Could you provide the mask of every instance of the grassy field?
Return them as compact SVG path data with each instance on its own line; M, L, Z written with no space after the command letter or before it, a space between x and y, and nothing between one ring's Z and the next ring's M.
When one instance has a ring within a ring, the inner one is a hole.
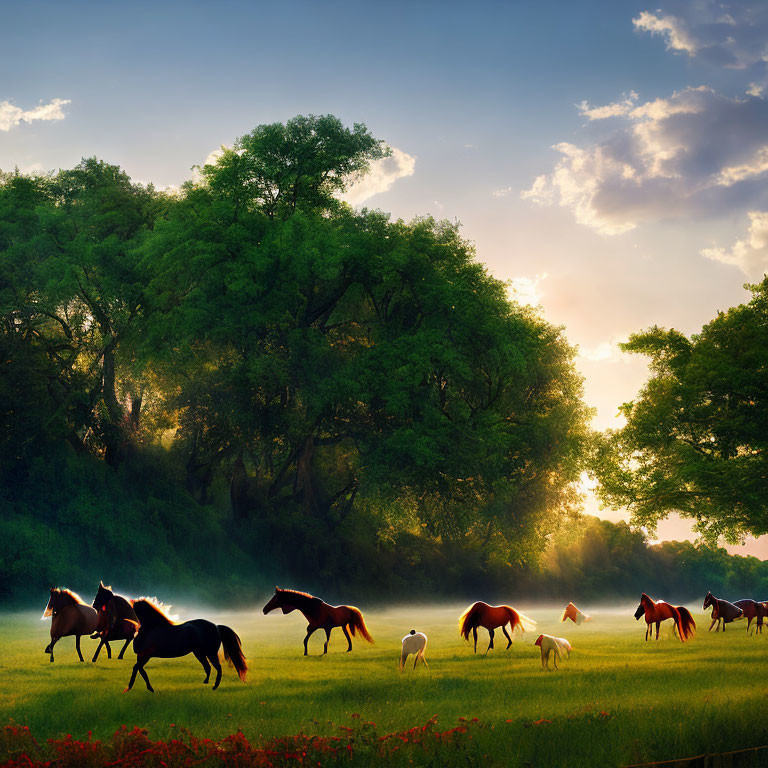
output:
M234 614L176 608L182 619L204 616L233 627L241 635L250 665L248 682L243 685L226 665L220 689L214 693L201 683L204 673L192 656L178 660L152 660L146 668L157 693L148 693L139 677L133 690L124 695L134 654L90 664L96 641L83 640L84 664L77 661L72 637L59 641L53 665L43 653L50 626L33 613L4 614L0 620L0 704L4 718L29 726L38 738L66 734L106 737L121 725L141 725L157 738L167 738L181 725L201 736L219 737L241 729L250 740L294 733L332 733L337 724L349 724L352 712L374 721L381 731L408 728L436 715L442 729L455 725L459 717L477 717L487 725L476 737L480 750L499 765L582 766L620 765L768 744L768 637L747 637L743 621L722 633L707 633L708 618L694 611L699 633L685 646L663 630L660 642L644 642L644 622L635 622L630 604L621 611L591 611L594 621L580 627L559 623L559 611L520 607L538 623L537 631L568 637L575 650L558 672L543 672L534 633L528 633L505 652L503 636L489 655L476 654L458 636L456 620L464 605L436 608L396 608L366 612L366 621L377 642L372 647L356 640L353 654L344 653L345 640L336 629L327 656L322 657L322 632L312 638L309 658L301 655L305 624L299 613L262 615L258 609ZM427 633L429 670L397 672L400 641L411 627ZM479 646L487 647L487 633L482 631Z

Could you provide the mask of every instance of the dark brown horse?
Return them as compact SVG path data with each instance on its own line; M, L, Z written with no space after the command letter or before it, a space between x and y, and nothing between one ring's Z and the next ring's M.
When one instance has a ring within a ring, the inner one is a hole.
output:
M745 615L742 609L736 605L725 600L719 599L714 597L711 592L708 592L703 604L703 610L712 605L712 621L708 631L710 631L717 621L716 631L720 631L720 624L722 620L723 631L725 631L725 625Z
M344 605L338 606L331 606L320 599L304 592L276 587L274 595L263 609L264 615L279 607L285 615L296 609L302 613L308 622L307 633L304 639L304 655L308 654L307 644L312 634L319 629L324 629L326 636L323 654L327 654L331 630L336 627L341 627L348 644L347 653L353 649L350 635L355 636L358 631L363 638L370 643L374 642L366 626L361 611L356 607Z
M747 618L747 633L749 633L752 620L756 619L756 633L762 633L763 627L763 620L768 614L765 603L750 599L734 600L734 605L742 610L743 616Z
M521 631L532 630L535 626L535 622L508 605L492 606L484 602L480 601L470 606L459 618L460 635L467 641L471 630L474 640L474 652L477 653L477 627L484 627L489 631L490 641L486 653L494 648L494 630L500 627L508 642L506 648L511 647L512 639L505 628L508 623L512 632L519 627Z
M125 642L117 658L122 659L129 644L134 637L138 629L139 622L134 610L129 601L125 598L112 592L111 587L106 587L101 581L92 605L98 615L96 631L92 638L100 638L100 643L91 661L95 663L102 647L106 646L107 655L111 660L111 652L109 641L115 641L124 640Z
M646 642L652 634L652 625L656 624L656 640L659 640L659 631L661 622L671 618L678 632L679 639L684 642L695 634L695 623L689 611L683 607L676 607L664 601L655 601L646 594L642 593L640 603L634 615L637 621L644 615L647 624L645 638Z
M241 680L246 681L247 661L243 653L240 638L231 628L200 619L179 623L174 622L159 605L148 599L140 599L131 602L140 623L133 645L137 658L125 693L133 687L137 673L141 674L149 691L154 692L144 667L150 658L177 658L192 653L202 665L206 675L203 683L208 684L212 666L217 674L213 690L219 686L222 672L218 654L221 647L225 657L235 668Z
M80 662L84 661L80 647L80 638L84 635L92 635L97 625L97 612L91 607L86 605L78 595L69 589L50 588L50 597L42 618L51 617L51 627L50 631L51 641L44 651L50 654L50 662L54 661L53 647L61 637L74 635L76 649Z

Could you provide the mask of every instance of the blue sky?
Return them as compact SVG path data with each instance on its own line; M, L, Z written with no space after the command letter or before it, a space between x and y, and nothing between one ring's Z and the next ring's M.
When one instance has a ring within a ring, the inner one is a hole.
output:
M540 305L545 318L566 327L567 337L580 348L578 363L586 378L586 397L598 410L596 427L617 426L617 405L633 397L647 374L643 361L622 355L616 345L631 332L656 323L693 333L719 310L745 300L744 282L759 279L768 266L768 105L765 98L768 4L762 0L670 2L660 5L631 2L318 2L1 2L4 44L0 47L0 169L45 170L71 166L90 154L121 165L134 179L163 186L181 184L211 152L261 123L285 120L299 113L333 113L347 122L362 122L397 150L395 159L378 169L353 200L407 218L428 213L460 221L493 275L512 282L520 298ZM689 535L686 525L673 520L659 529L662 537ZM768 557L768 544L746 547ZM599 513L617 519L622 511Z

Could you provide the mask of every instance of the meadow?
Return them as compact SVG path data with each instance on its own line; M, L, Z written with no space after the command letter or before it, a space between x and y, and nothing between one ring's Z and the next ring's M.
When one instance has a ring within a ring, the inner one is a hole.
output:
M559 622L561 610L518 606L538 622L537 632L518 636L509 652L498 632L495 650L484 656L488 634L481 629L478 655L458 636L457 618L464 606L390 608L364 612L376 642L372 647L356 639L349 655L342 634L335 629L327 656L322 657L322 632L311 638L309 657L301 656L305 624L299 613L262 615L259 607L235 613L213 613L201 608L175 607L181 619L205 616L233 627L240 634L250 665L247 684L241 683L227 665L218 692L202 685L203 671L194 659L152 660L146 668L157 693L148 693L139 677L132 692L124 694L134 657L130 649L122 662L102 654L96 664L89 662L97 642L83 639L84 664L77 661L72 637L59 641L53 665L43 653L50 625L33 612L5 614L0 624L0 698L4 720L28 726L39 740L66 734L107 738L121 725L145 727L153 738L169 739L183 727L200 736L218 738L241 730L252 743L293 733L330 734L354 722L353 714L375 722L380 733L421 725L437 714L440 729L450 728L465 719L479 718L472 749L488 764L531 766L614 766L744 748L766 744L764 723L768 721L768 637L747 636L744 621L731 625L726 633L707 632L708 617L694 609L698 635L684 646L663 627L660 641L644 642L644 622L633 619L634 604L610 610L585 608L595 619L580 627ZM563 660L559 671L543 672L534 641L539 631L569 638L574 648L570 661ZM428 667L398 673L400 640L412 628L428 633Z

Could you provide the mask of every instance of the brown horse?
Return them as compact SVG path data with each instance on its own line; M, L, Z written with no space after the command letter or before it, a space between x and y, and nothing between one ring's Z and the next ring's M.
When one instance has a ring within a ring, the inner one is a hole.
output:
M640 603L634 615L638 621L644 614L647 625L645 638L646 642L652 634L651 627L655 622L656 628L656 641L659 637L659 631L661 622L670 618L674 620L675 627L678 631L679 639L684 642L695 634L695 623L689 611L683 607L678 608L664 601L655 601L646 594L642 592Z
M738 606L725 600L719 599L713 596L709 591L703 602L703 610L712 605L712 621L709 630L710 632L717 621L717 626L716 631L720 631L720 622L724 631L726 624L740 618L744 615L744 611Z
M765 603L750 599L734 600L734 605L742 610L743 616L747 618L747 633L749 634L751 623L753 619L757 619L756 628L756 634L762 633L763 627L763 620L768 614Z
M518 628L523 632L527 629L532 630L536 623L510 606L506 605L492 606L482 601L478 601L468 608L459 618L459 626L460 634L465 640L469 640L469 633L472 632L474 640L474 652L477 653L477 627L485 627L489 632L490 640L486 655L494 646L494 630L500 627L508 641L506 650L512 645L512 639L505 628L509 622L512 631Z
M109 641L126 640L117 658L122 659L128 646L133 639L138 629L139 622L133 607L127 599L119 595L115 595L110 588L100 583L99 588L92 604L98 615L97 627L92 639L100 638L100 643L91 661L95 663L102 647L106 646L107 655L111 660L111 652Z
M69 589L50 588L50 597L42 618L51 617L51 627L50 631L51 641L43 653L50 653L50 662L54 661L53 647L61 637L74 635L76 649L80 662L84 661L80 647L80 638L84 635L92 635L97 625L98 615L92 607L86 605L78 595Z
M308 622L307 633L304 639L304 655L308 654L307 644L312 634L320 628L326 632L323 655L327 653L331 630L336 627L341 627L348 643L347 653L352 650L352 643L349 631L354 637L358 630L361 636L370 643L374 642L366 626L361 611L355 607L346 605L332 606L307 593L294 590L275 587L275 594L263 608L264 615L279 607L285 614L297 609L302 613Z

